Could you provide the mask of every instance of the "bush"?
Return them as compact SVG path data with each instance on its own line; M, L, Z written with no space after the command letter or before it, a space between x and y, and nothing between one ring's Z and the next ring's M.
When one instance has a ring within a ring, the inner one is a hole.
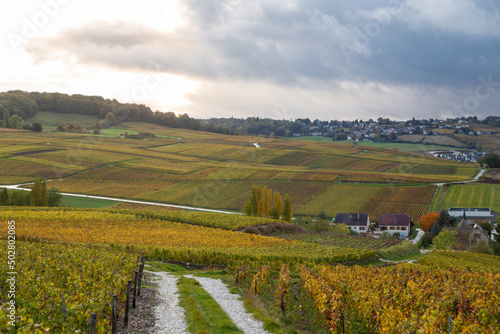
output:
M37 132L42 132L43 128L43 127L40 123L36 122L33 122L31 128L32 126L32 131Z
M456 238L457 233L454 229L453 231L447 230L442 230L438 235L434 237L433 241L433 245L434 245L436 249L452 249L454 248L457 241L457 236Z
M494 243L496 244L492 244L491 247L494 252L495 255L500 255L500 243Z
M422 237L420 245L422 248L426 248L432 244L432 239L433 241L434 235L433 236L432 232L425 232L423 236Z
M356 231L351 229L349 229L349 233L347 234L354 236L359 236L357 235L361 234Z
M480 242L474 245L471 245L468 250L470 252L476 253L487 254L493 255L494 253L493 249L489 246L487 242L483 241Z

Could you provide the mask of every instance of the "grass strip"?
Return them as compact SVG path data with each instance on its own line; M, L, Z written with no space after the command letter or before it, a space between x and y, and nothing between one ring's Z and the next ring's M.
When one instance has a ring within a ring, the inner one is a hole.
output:
M443 186L438 186L435 194L430 205L429 211L427 212L437 212L438 206L440 202L441 196L442 196Z
M189 333L205 334L243 333L233 322L220 306L201 286L195 279L181 277L178 281L177 285L179 289L180 301L180 306L185 309L185 316L188 327Z
M411 242L404 242L397 245L389 247L389 248L377 250L380 257L386 260L397 260L408 257L418 255L420 254L420 250L418 249L417 245L415 245Z

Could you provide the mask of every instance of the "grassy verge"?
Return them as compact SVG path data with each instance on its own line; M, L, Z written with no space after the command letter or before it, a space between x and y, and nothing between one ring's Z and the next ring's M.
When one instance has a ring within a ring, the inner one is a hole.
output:
M232 333L243 333L232 321L219 305L200 285L195 279L180 277L178 283L180 298L180 306L185 309L185 313L186 321L188 325L188 329L190 333L211 333L215 334Z
M148 261L147 264L149 265L148 268L149 271L159 272L162 271L168 272L172 274L177 274L186 273L187 271L185 268L179 265L174 264L170 263L166 263L155 261Z
M441 197L443 189L443 186L438 186L435 194L430 205L428 212L437 212L438 207Z
M87 208L109 208L121 202L114 201L82 197L68 196L63 196L61 202L62 206L70 207Z
M404 242L397 245L384 249L378 250L378 255L382 258L386 260L397 260L408 257L417 255L421 254L417 246L411 242Z

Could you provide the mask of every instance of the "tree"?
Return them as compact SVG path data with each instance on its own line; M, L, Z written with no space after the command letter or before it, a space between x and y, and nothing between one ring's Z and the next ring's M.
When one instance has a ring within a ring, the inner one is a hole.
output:
M420 228L426 232L430 231L432 227L437 220L440 216L440 214L435 212L432 212L428 214L421 217L420 222Z
M244 213L249 216L253 215L253 209L251 199L249 199L245 204L244 209Z
M45 180L39 177L37 177L33 185L31 193L31 206L48 206L48 197Z
M108 126L115 125L117 121L116 118L115 114L112 112L108 112L105 117L105 120L108 125Z
M431 233L435 236L436 236L441 232L442 228L442 227L437 220L433 225L431 229Z
M268 217L272 216L271 215L273 201L272 190L264 186L262 191L262 195L261 200L263 201L262 206L263 211L262 216Z
M496 230L495 241L498 243L500 243L500 223L499 221L496 225L495 232Z
M28 192L21 190L13 190L9 192L9 197L7 205L10 206L26 206L30 205L30 192Z
M9 194L7 188L2 188L2 190L0 192L0 205L4 206L7 205L9 198Z
M3 124L4 128L9 128L9 123L10 115L9 111L5 109L2 106L3 112Z
M478 159L478 163L482 165L486 165L491 168L500 168L500 155L496 153L492 152L489 153Z
M40 123L36 122L35 122L33 123L32 124L32 130L35 132L42 132L43 128L43 127Z
M257 186L253 186L251 192L250 198L252 205L252 209L253 215L257 215L258 211L258 204L262 195L262 190L261 188Z
M293 216L291 199L289 195L287 193L284 198L283 213L283 218L284 220L289 222L291 221Z
M456 224L456 218L449 215L448 211L444 209L440 211L438 220L436 221L443 227L448 226L452 226L455 222Z
M48 199L47 203L49 207L57 207L61 205L62 195L57 188L54 187L49 190L48 191L47 195Z
M431 244L433 240L434 237L432 233L429 231L430 232L425 232L421 239L421 247L425 248Z
M24 121L23 121L22 117L19 116L15 114L13 115L12 115L8 121L8 124L10 128L17 129L21 129L23 125Z
M432 242L436 249L453 249L457 241L457 231L447 230L442 230L433 240Z
M273 206L271 214L271 217L274 219L278 219L281 217L283 210L283 201L281 196L278 192L274 192L273 195Z
M259 217L261 217L265 216L266 207L265 206L265 199L263 194L260 198L259 202L257 204L257 214L255 214Z

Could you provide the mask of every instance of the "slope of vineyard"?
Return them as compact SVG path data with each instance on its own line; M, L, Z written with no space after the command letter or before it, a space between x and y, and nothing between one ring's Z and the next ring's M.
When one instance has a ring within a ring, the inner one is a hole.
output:
M233 136L172 128L142 123L122 123L119 128L102 130L107 133L103 136L84 134L19 131L13 132L0 129L0 182L6 184L33 180L37 175L51 180L47 185L65 192L135 199L217 209L241 210L253 185L267 186L281 193L291 195L296 215L316 215L322 211L333 217L337 212L357 211L365 205L368 211L402 210L414 218L427 210L428 203L413 204L411 196L398 201L399 206L379 195L376 203L367 202L372 197L363 191L361 185L411 185L469 180L477 171L476 166L420 155L366 146L332 142L315 142L263 137ZM156 136L147 140L124 138L123 133L137 133L137 131L153 132ZM336 193L340 189L341 199ZM369 192L377 190L366 188Z
M307 232L305 233L280 233L278 237L287 239L319 244L338 247L369 249L375 250L389 247L401 242L400 240L390 239L377 239L369 237L354 236L330 233L319 233Z
M126 294L127 281L131 279L136 268L136 256L106 247L90 247L60 244L18 242L16 243L17 259L16 294L17 317L20 317L17 330L8 325L7 295L2 294L0 314L0 329L19 333L67 333L88 332L90 327L88 320L91 313L96 313L99 319L98 331L102 333L109 332L112 295L116 294L120 303L124 303ZM3 250L7 250L7 241L0 240L2 252L0 259L0 268L7 268L7 257ZM9 275L7 270L0 270L0 279L2 291L8 291L7 282Z
M498 283L500 274L481 271L467 271L460 269L431 268L424 265L407 264L380 268L347 267L343 266L331 267L319 266L315 272L303 267L301 271L301 280L306 292L311 296L317 309L317 313L323 320L324 325L335 333L341 325L341 313L346 317L347 333L353 332L354 326L362 332L385 333L447 333L449 320L452 332L459 333L498 333L500 329L500 287Z
M452 251L441 251L437 250L432 252L431 254L419 261L421 264L437 268L446 268L450 269L455 268L459 268L463 270L473 270L490 272L495 273L500 273L500 260L499 256L466 252Z
M256 262L275 261L323 263L331 263L365 259L375 255L375 251L349 248L327 246L249 234L155 219L147 219L139 215L103 211L53 210L5 210L0 212L0 219L12 219L16 221L16 231L18 238L56 242L108 245L114 245L122 249L147 255L151 258L196 263L233 265L243 261L252 261ZM6 234L6 227L2 226L0 233Z

